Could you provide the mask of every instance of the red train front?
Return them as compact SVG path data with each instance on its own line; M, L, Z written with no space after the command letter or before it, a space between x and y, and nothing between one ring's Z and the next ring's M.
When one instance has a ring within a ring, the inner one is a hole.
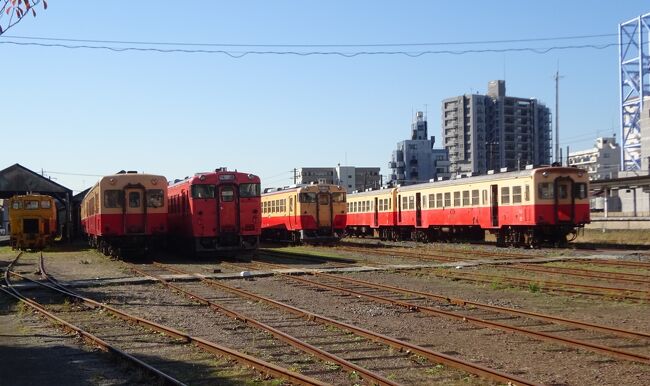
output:
M87 236L91 245L95 247L106 255L119 256L127 252L141 252L146 251L163 240L167 232L167 204L165 198L167 187L167 181L164 176L148 174L139 174L135 172L122 172L117 174L103 177L85 196L81 205L81 217L82 229Z
M258 176L220 168L212 172L200 173L181 181L177 181L168 187L170 237L180 245L188 246L192 252L206 252L222 250L254 249L258 247L261 230L260 197L260 180Z

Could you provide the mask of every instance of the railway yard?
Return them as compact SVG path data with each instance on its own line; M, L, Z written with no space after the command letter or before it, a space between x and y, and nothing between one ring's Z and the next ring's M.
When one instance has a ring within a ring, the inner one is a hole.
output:
M650 259L649 252L596 249L498 249L490 245L393 243L369 239L348 239L332 246L263 245L261 249L239 256L190 258L174 252L152 253L147 257L116 260L80 246L56 246L43 252L19 252L0 246L0 263L5 271L1 298L2 336L10 343L2 346L3 380L12 379L12 384L56 383L61 384L147 384L151 383L257 385L304 384L369 385L481 384L556 385L618 384L645 385L650 377Z

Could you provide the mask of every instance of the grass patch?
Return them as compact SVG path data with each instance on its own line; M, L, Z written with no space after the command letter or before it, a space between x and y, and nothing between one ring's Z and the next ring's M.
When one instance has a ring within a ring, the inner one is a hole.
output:
M528 284L528 290L532 293L536 293L540 291L541 289L540 285L538 283L532 282Z

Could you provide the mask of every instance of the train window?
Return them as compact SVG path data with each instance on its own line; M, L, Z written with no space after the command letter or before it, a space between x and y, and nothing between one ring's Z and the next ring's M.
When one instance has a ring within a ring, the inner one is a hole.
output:
M239 185L239 196L242 197L259 197L261 193L260 184L256 183L243 183Z
M469 206L470 204L470 192L468 191L463 191L462 194L462 205L465 206Z
M128 195L129 201L129 207L132 208L139 208L141 205L141 201L140 203L141 197L140 192L129 192L129 197Z
M461 205L461 197L460 199L461 193L459 192L454 192L454 207L460 207Z
M104 206L107 208L118 208L122 207L122 204L124 200L124 192L120 190L106 190L104 194Z
M510 202L510 187L502 187L501 190L501 204L509 204Z
M12 205L12 209L22 209L22 201L15 200L17 201L13 201Z
M389 197L388 202L388 208L386 209L391 210L392 206L391 208L391 200Z
M37 201L32 200L28 200L24 202L24 205L25 209L38 209L39 205L39 202Z
M482 204L485 205L487 204L487 190L484 189L482 192Z
M568 194L568 185L566 184L559 184L558 187L558 194L559 198L563 199L567 198Z
M43 199L40 203L40 207L46 209L47 209L51 208L51 204L50 201L44 200Z
M443 203L442 198L443 197L442 193L437 193L436 196L436 207L440 208L443 207Z
M315 193L300 193L299 198L300 202L303 203L316 203L317 201L317 194Z
M450 207L451 205L451 193L447 192L448 193L444 193L444 207Z
M521 187L522 186L516 186L512 187L512 202L513 204L520 203L522 202Z
M341 192L334 192L332 193L331 194L332 202L337 203L345 202L345 193Z
M404 210L408 209L408 198L406 197L402 197L402 207L401 205L402 210Z
M411 196L409 197L408 198L409 204L409 208L407 209L415 209L415 197Z
M205 199L211 198L215 198L215 189L216 189L215 185L203 184L196 184L191 187L192 198Z
M149 189L151 190L147 190L146 194L147 200L147 207L156 208L158 208L163 207L164 201L164 199L163 190L159 189Z
M551 183L539 183L538 186L538 195L539 199L553 199L554 197L554 191L553 184Z
M223 202L232 202L234 199L234 188L231 186L222 186L220 190L221 200Z
M574 197L578 199L583 199L587 198L587 187L586 183L576 183L574 186Z
M479 204L479 191L477 188L476 190L472 190L471 199L471 205L476 206L480 205Z
M435 194L429 194L428 199L428 207L431 208L435 208Z
M529 185L525 185L525 190L524 199L526 202L530 201L530 187Z

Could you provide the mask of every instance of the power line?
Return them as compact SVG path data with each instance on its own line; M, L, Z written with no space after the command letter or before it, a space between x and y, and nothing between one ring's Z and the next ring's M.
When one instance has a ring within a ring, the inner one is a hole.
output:
M594 34L592 35L584 35L534 38L472 41L440 42L393 43L342 44L252 44L230 43L206 43L184 42L129 41L117 40L104 40L61 38L30 36L2 35L6 38L32 40L85 43L118 44L153 45L186 46L225 47L293 47L298 48L321 47L391 47L414 46L468 45L479 44L494 44L513 43L566 40L587 39L603 37L610 37L619 36L616 34Z
M97 177L102 177L105 175L87 174L77 173L61 172L44 170L43 172L45 173L52 174L65 175L74 176L78 176Z
M560 46L541 48L524 47L514 48L480 49L454 50L436 50L416 51L412 52L406 51L359 51L353 52L331 51L236 51L174 48L170 49L165 49L146 47L118 47L104 46L74 45L51 43L23 42L8 41L0 41L0 44L5 44L23 46L52 47L71 49L84 49L107 50L115 52L125 52L130 51L147 52L170 53L209 54L221 54L237 59L250 55L280 55L303 56L338 56L348 58L360 56L385 55L405 56L415 58L427 55L436 55L441 54L460 55L478 53L529 52L539 54L544 54L558 50L587 49L594 49L601 50L615 46L619 46L619 43L608 43L600 45L593 44Z

